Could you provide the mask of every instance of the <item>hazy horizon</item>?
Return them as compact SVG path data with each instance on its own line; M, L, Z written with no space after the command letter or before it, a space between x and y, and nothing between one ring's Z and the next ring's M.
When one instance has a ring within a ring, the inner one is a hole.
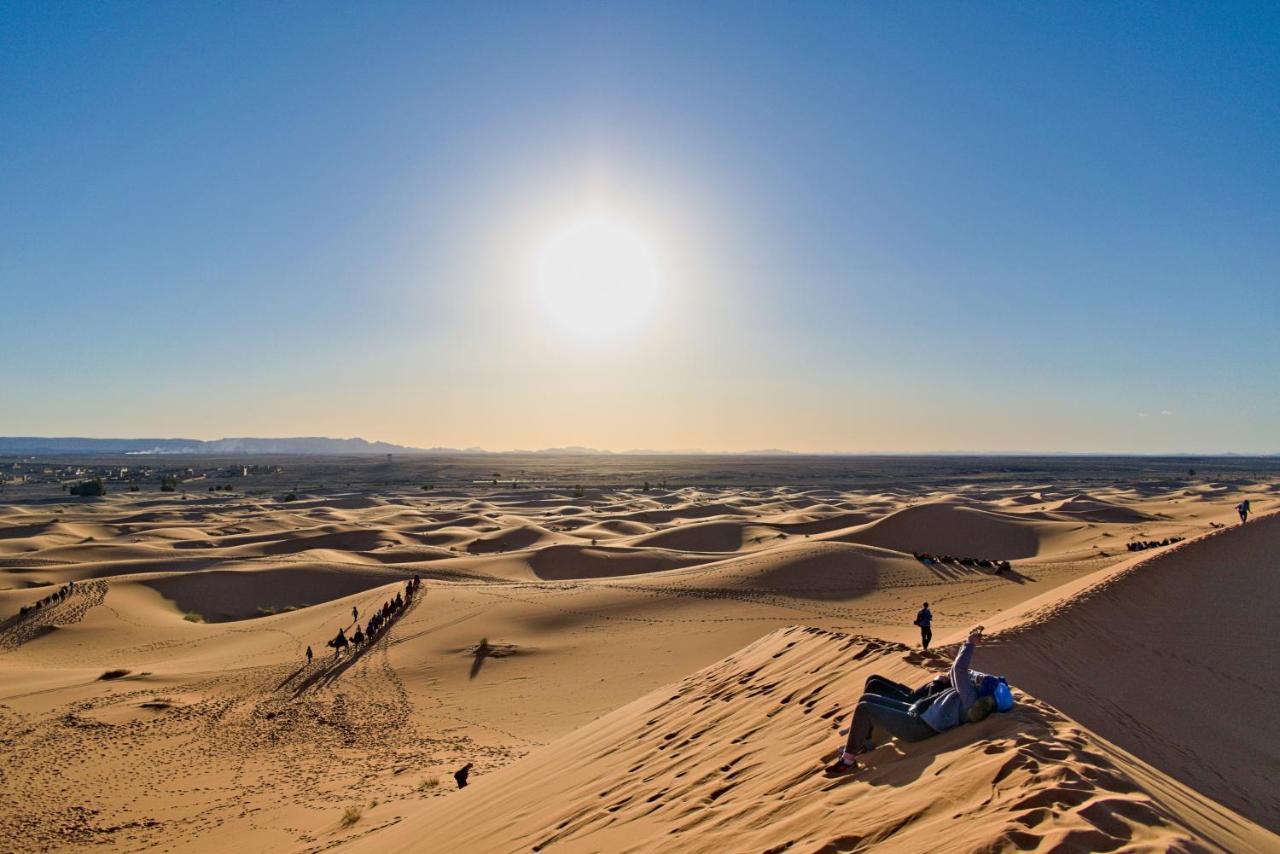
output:
M0 376L6 402L0 432L12 436L356 436L419 447L792 450L801 453L1276 453L1280 426L1280 286L1280 5L785 5L567 4L439 9L389 3L190 6L11 3L0 12L0 296L9 313Z
M443 453L508 455L537 454L673 455L826 456L976 456L1047 457L1058 456L1137 457L1216 457L1220 456L1269 457L1280 455L1280 450L1268 452L1240 452L1229 449L1158 452L1130 452L1101 449L1076 451L1026 448L986 449L942 448L911 451L891 448L862 450L800 450L779 447L757 448L614 448L596 446L558 445L541 447L419 446L388 442L382 439L356 436L346 437L295 434L275 436L224 436L204 438L191 436L118 436L114 437L62 436L0 437L0 456L12 452L6 443L19 439L65 442L80 440L91 442L170 442L189 441L213 444L221 442L276 442L299 441L364 442L373 447L392 446L414 453ZM173 450L131 450L126 453L140 455L199 455L202 451ZM288 454L292 451L248 451L249 454ZM63 453L100 453L96 450L86 451L74 450ZM324 454L328 451L299 451L304 454ZM33 452L35 445L20 449L24 453ZM229 452L218 449L208 452L212 455ZM381 453L381 451L366 451L362 453Z

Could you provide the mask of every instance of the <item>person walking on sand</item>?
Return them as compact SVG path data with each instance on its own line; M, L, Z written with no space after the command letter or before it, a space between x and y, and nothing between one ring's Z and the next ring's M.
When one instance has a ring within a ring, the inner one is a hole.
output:
M932 616L928 603L924 601L922 609L918 613L915 619L914 624L920 628L922 648L927 651L932 638L931 624Z
M353 623L358 623L358 608L353 605L352 610Z
M1236 506L1242 525L1247 522L1247 518L1251 511L1250 500L1246 499Z
M310 665L313 659L313 650L309 645L306 650L306 656L307 664Z

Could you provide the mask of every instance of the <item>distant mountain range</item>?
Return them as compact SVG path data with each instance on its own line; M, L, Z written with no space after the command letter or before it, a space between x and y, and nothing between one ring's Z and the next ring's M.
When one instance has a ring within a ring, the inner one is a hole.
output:
M552 456L639 456L643 455L690 456L795 456L801 452L778 449L731 451L633 449L619 452L579 446L558 447L533 450L491 451L480 447L456 448L442 447L420 448L358 438L342 439L323 437L256 438L248 437L207 440L172 438L113 439L74 437L0 437L0 456L64 454L131 455L205 455L218 456L241 455L379 455L383 454L434 455L534 454ZM1004 452L940 451L923 454L877 452L869 456L1129 456L1185 457L1243 456L1235 453L1173 453L1152 455L1010 451ZM834 451L803 454L810 456L863 456ZM1265 457L1280 454L1246 455Z
M218 455L253 454L375 454L398 453L465 453L456 449L418 449L382 442L370 442L361 438L341 439L322 437L303 437L270 439L245 437L204 440L175 438L163 439L109 439L70 437L49 438L43 437L0 437L0 454L72 453L117 454L195 454Z
M503 453L551 455L615 455L613 451L578 446L499 452L473 447L463 449L442 447L419 448L357 438L339 439L324 437L261 438L244 437L209 440L174 438L111 439L76 437L0 437L0 455L63 454L137 455L142 454L172 455L183 454L218 455L290 454L311 455L373 455L386 454L443 455ZM620 453L624 455L665 454L697 454L720 453L697 450L662 451L638 449ZM756 455L780 455L792 452L773 450L741 452Z

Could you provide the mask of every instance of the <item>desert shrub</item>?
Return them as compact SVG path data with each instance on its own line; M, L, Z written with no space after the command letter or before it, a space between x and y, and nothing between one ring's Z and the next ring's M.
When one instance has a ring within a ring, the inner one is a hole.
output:
M584 492L581 485L575 485L573 493L573 497L580 498L584 496Z
M435 789L439 786L440 782L438 777L430 777L425 779L419 784L418 789L419 792L424 792Z
M356 806L351 806L346 808L340 821L341 826L346 827L350 827L359 821L362 815L362 809Z
M69 491L71 495L86 497L101 496L106 494L106 486L100 478L95 479L81 482L70 487Z
M167 475L161 478L160 487L162 492L175 492L177 488L177 478L171 475Z
M186 612L184 615L184 620L195 623L202 623L205 621L203 616L196 612Z
M100 681L107 681L117 679L128 675L131 671L124 669L115 669L104 672L99 678Z
M131 483L129 486L129 492L136 492L140 491L139 485L135 483Z
M434 489L434 484L423 484L420 488L424 491L430 491Z
M284 496L282 500L286 502L289 502L298 500L298 496L295 492L291 491Z

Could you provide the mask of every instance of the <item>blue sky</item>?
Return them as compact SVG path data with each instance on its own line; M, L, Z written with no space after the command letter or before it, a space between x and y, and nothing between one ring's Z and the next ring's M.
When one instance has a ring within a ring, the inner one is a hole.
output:
M417 445L839 450L1280 451L1280 6L1273 4L384 4L8 4L0 11L0 303L5 308L0 434L151 436L358 435ZM607 341L575 337L556 306L534 304L530 282L537 248L585 209L601 205L645 238L660 266L664 300L640 328Z

